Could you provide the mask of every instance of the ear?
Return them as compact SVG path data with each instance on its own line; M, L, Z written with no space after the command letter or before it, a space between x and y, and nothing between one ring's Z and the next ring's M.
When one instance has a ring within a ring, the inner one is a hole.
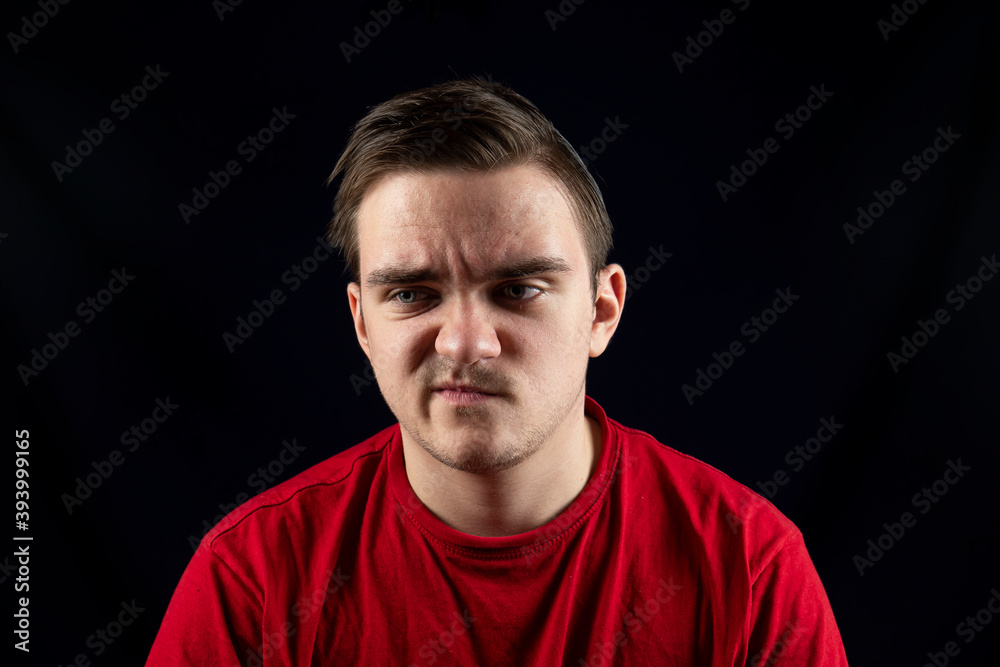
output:
M361 303L361 289L359 284L355 282L350 282L347 287L348 298L357 338L359 343L371 363L372 357L366 327L364 321Z
M627 285L624 272L621 266L617 264L610 264L599 272L591 336L589 357L596 357L603 353L617 328L623 310Z

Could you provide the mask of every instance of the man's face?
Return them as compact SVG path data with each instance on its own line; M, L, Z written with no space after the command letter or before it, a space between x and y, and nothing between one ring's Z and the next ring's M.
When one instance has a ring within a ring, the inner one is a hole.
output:
M365 196L358 214L361 284L351 283L348 292L359 340L372 364L382 394L407 435L440 462L467 472L495 472L512 468L538 450L549 438L566 431L573 415L581 419L587 359L602 352L614 328L595 326L595 305L584 244L569 205L553 179L535 167L518 167L492 172L393 173L380 179Z

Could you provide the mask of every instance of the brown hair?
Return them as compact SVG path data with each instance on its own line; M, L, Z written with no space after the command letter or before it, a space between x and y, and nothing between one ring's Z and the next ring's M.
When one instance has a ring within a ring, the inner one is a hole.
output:
M599 188L572 146L531 102L504 85L477 77L446 82L397 96L372 108L355 126L346 147L326 184L343 175L334 203L334 212L326 237L343 252L353 280L360 283L360 267L357 214L365 194L380 177L391 172L427 172L441 170L488 170L525 165L537 165L563 186L579 224L592 276L592 293L596 294L597 274L604 266L612 244L612 227Z

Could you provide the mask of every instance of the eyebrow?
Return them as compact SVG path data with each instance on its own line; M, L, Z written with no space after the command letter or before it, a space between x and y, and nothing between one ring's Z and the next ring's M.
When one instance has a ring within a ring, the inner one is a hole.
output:
M492 281L531 276L546 273L571 273L572 269L565 261L557 257L540 256L520 260L497 267L488 274L487 280ZM423 269L397 265L376 269L369 273L365 281L369 288L389 285L436 281L440 278L434 270L427 268Z

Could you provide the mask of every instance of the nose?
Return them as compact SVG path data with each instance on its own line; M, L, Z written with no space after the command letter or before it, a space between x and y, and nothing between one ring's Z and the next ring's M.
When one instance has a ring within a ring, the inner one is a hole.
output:
M497 357L500 353L500 343L491 319L489 305L475 298L456 298L449 304L442 304L438 311L443 318L435 343L437 353L461 364L473 364L480 360Z

